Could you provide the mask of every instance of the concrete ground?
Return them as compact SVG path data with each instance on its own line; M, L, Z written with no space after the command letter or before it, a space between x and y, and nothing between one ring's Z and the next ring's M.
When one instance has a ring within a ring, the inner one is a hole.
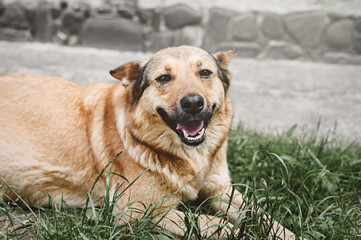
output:
M293 124L315 126L318 120L321 119L321 132L326 132L333 129L337 122L337 135L345 139L361 141L361 66L353 65L338 65L310 62L286 61L262 61L236 58L232 61L230 68L233 78L230 90L230 95L233 103L234 113L233 125L235 126L241 121L245 126L262 131L275 133L290 128ZM82 84L89 84L97 81L116 82L107 72L124 63L138 59L147 59L151 54L124 52L77 47L65 47L52 44L36 43L17 43L0 41L0 75L15 72L44 74L58 76Z

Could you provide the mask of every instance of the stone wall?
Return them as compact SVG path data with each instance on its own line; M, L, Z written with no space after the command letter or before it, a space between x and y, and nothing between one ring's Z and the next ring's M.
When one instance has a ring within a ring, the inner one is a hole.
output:
M153 5L141 0L107 0L79 1L64 0L30 1L12 1L0 0L0 40L15 41L34 41L53 42L64 45L80 45L92 47L115 49L123 51L154 51L167 47L187 44L202 47L212 52L234 48L238 49L238 57L265 59L293 59L311 61L322 61L336 63L361 64L361 14L330 11L321 8L284 11L282 13L261 9L243 10L226 8L218 5L203 7L196 6L189 1L168 1L164 4Z

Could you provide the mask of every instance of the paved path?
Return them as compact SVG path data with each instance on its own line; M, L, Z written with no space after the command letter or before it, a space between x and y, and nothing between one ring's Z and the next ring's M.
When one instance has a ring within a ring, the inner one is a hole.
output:
M361 66L351 65L335 65L309 62L269 61L248 60L235 58L229 67L233 76L230 93L234 108L234 126L240 121L248 127L255 128L261 131L272 132L287 129L296 123L301 125L306 123L314 127L318 119L322 119L322 132L332 129L337 121L337 135L350 139L361 141ZM109 75L108 71L126 62L137 59L147 59L150 54L123 52L77 47L63 47L51 44L31 43L12 43L0 41L0 74L16 72L47 74L57 76L83 84L89 84L96 81L117 82Z

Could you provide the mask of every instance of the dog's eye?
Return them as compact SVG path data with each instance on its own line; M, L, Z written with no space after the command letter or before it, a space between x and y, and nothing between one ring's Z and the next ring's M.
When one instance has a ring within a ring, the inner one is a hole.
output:
M198 73L201 78L209 78L212 74L212 72L206 69L204 70L200 70L199 73Z
M172 78L173 77L168 74L165 75L161 75L160 77L156 78L156 82L157 81L161 83L165 83L169 82Z

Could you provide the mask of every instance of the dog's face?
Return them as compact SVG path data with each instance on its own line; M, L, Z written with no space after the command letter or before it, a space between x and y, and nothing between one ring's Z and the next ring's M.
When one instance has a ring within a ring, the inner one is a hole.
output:
M225 100L227 92L230 82L229 75L226 69L230 60L234 54L234 51L216 53L214 56L199 48L186 46L181 47L168 48L155 53L147 62L132 62L120 67L110 72L113 76L123 81L123 85L128 89L128 100L131 111L135 112L134 116L141 118L145 116L144 112L148 113L147 119L153 122L148 131L154 131L154 134L163 135L173 133L171 140L181 142L188 147L198 147L205 141L207 134L207 128L217 112L224 108ZM147 125L143 119L143 124Z

